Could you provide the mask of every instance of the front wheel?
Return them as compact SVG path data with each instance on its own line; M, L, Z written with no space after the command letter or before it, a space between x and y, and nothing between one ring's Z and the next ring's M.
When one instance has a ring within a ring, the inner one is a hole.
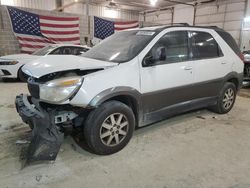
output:
M135 118L132 109L126 105L118 101L110 101L106 102L96 109L89 114L84 126L84 135L87 143L92 151L97 154L104 155L112 154L117 152L124 148L132 137L135 125Z
M224 114L229 112L232 108L235 102L237 92L235 84L227 81L221 90L220 94L217 101L217 104L211 108L212 110L213 111L220 114Z

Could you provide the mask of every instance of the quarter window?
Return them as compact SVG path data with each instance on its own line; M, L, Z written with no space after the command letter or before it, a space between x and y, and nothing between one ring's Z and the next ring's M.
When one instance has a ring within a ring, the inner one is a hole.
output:
M210 58L214 58L218 57L223 56L222 52L219 46L214 38L209 33L203 32L198 32L194 31L196 32L191 32L192 44L192 49L193 59L199 59Z

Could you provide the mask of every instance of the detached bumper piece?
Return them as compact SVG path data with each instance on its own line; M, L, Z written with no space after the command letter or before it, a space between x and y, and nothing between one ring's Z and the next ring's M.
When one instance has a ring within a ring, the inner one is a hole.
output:
M25 123L29 124L32 130L32 137L31 142L28 148L26 159L27 159L27 163L31 163L31 162L48 160L51 161L55 160L59 151L59 150L64 138L64 133L60 131L60 129L55 123L55 116L54 111L48 112L39 106L39 102L35 99L29 96L21 94L22 95L17 96L15 102L17 111Z

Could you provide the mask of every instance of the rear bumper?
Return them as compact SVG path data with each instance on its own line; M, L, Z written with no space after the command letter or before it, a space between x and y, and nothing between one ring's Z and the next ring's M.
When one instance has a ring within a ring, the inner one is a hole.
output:
M64 134L60 128L60 127L55 124L55 114L52 112L48 112L40 106L38 101L31 97L26 95L20 94L22 95L17 96L15 102L17 111L22 119L25 123L29 124L32 130L32 135L31 142L29 146L26 158L28 163L30 162L44 160L55 160L59 151L59 150L64 138Z

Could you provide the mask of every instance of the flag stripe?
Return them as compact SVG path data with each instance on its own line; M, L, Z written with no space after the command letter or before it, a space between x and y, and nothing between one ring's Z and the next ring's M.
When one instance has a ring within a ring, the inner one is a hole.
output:
M58 17L48 16L40 15L38 16L42 19L48 20L61 21L77 21L80 19L77 17Z
M58 31L54 32L56 31L51 31L43 30L43 34L55 34L56 33L58 35L66 35L70 34L68 35L74 34L78 34L79 37L79 30L67 31Z
M68 24L79 24L79 20L75 21L57 21L51 20L41 19L40 17L40 23L44 23L55 24L65 25Z
M30 47L28 46L24 46L26 45L30 45L35 47L38 46L45 46L50 44L54 44L55 43L40 42L26 41L20 41L20 45L26 47Z
M23 47L34 48L42 48L47 44L42 45L38 45L30 44L22 43L24 44L21 43L22 48Z
M68 28L72 29L72 27L79 27L79 24L56 24L44 23L40 23L40 26L48 27L55 28L55 27L58 28Z
M17 38L21 41L26 41L39 42L49 43L50 41L47 39L41 39L26 37L21 37L17 36Z
M58 37L58 35L54 33L55 34L48 34L47 33L46 38L50 38L61 39L73 38L77 37L80 38L78 34L68 35L59 35Z
M72 28L63 28L51 27L47 27L41 26L41 30L43 34L43 31L51 31L56 32L54 34L60 31L71 31L74 29ZM73 28L76 29L78 28ZM79 34L79 31L78 32Z

